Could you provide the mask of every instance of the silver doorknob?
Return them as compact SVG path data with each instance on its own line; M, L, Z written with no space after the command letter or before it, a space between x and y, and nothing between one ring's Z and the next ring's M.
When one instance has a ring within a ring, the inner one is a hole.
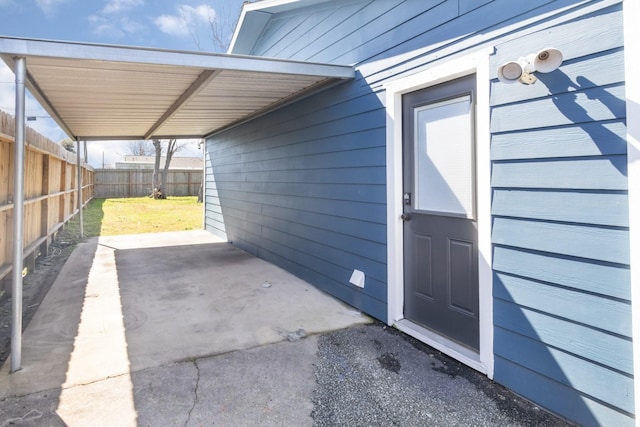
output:
M400 217L402 220L406 222L406 221L410 221L411 219L411 215L407 213L403 213Z

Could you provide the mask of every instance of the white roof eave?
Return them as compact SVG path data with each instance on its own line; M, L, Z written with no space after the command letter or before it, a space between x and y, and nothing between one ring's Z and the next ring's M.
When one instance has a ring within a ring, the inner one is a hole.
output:
M276 13L285 12L320 3L326 2L331 0L263 0L254 2L245 2L228 50L229 53L249 54L263 31L272 15Z
M354 72L352 68L338 65L307 62L243 55L168 50L153 48L96 44L7 37L0 36L0 54L4 56L45 57L51 57L63 59L76 59L162 65L173 65L177 66L224 70L249 71L306 75L312 75L337 78L353 78Z

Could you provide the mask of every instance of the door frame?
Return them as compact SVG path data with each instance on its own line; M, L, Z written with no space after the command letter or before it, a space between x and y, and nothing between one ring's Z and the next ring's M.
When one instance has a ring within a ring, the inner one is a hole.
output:
M399 78L385 85L387 121L386 125L387 213L388 324L395 327L463 363L493 378L494 363L493 344L493 318L492 275L490 155L490 111L489 107L490 87L490 74L489 57L496 50L490 46L451 59L447 58L421 72ZM403 187L402 132L402 95L471 74L476 74L476 192L478 235L478 255L480 351L476 353L444 337L405 319L404 312L403 222L400 217L403 213L402 196Z

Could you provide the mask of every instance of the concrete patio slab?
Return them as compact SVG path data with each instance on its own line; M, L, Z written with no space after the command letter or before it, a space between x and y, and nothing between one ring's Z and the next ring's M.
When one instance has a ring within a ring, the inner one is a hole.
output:
M47 391L58 400L57 415L82 414L65 402L82 403L81 396L101 396L99 400L125 418L122 425L126 425L126 413L136 413L132 405L136 391L131 379L138 372L243 349L247 349L370 322L369 318L281 269L254 257L203 231L95 238L80 244L71 256L23 335L23 370L13 374L8 373L8 362L0 372L0 398L38 394ZM118 390L117 396L96 389ZM107 383L119 383L116 388Z

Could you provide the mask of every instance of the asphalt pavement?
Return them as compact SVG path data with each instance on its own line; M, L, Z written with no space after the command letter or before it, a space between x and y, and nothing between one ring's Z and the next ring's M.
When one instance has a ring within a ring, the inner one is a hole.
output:
M531 426L549 427L570 425L521 398L477 372L422 343L377 321L372 325L353 327L320 336L315 371L316 384L312 396L313 405L312 416L314 426Z

